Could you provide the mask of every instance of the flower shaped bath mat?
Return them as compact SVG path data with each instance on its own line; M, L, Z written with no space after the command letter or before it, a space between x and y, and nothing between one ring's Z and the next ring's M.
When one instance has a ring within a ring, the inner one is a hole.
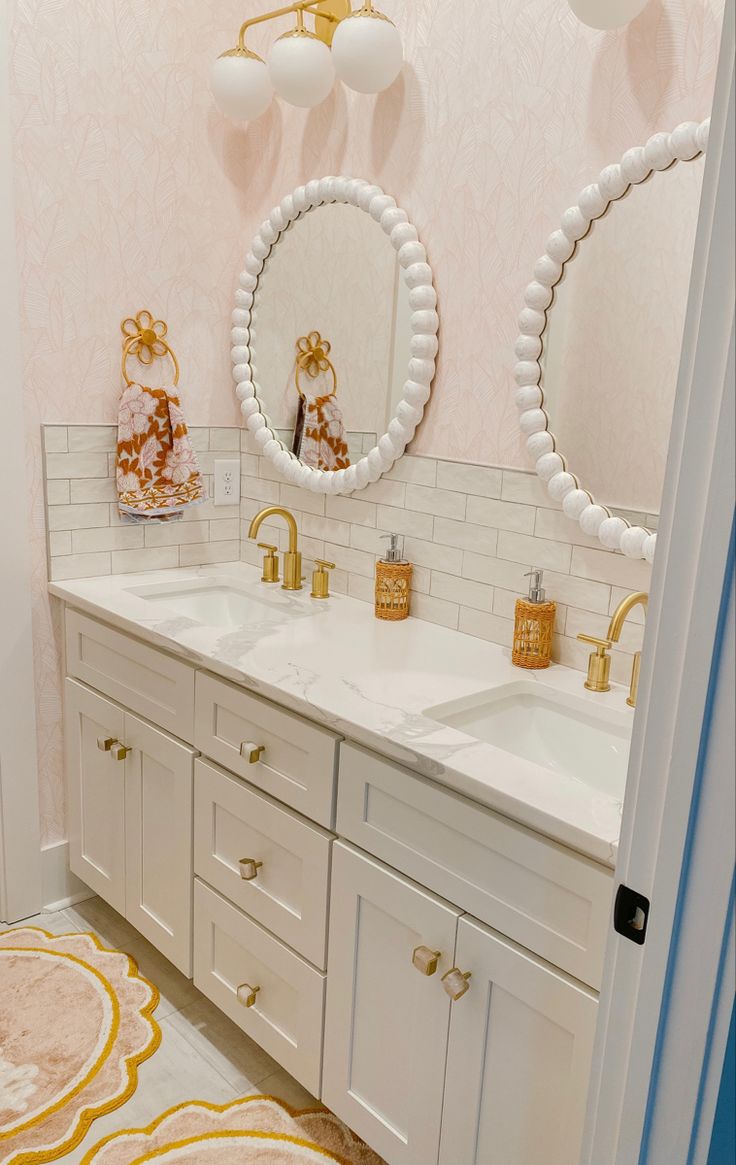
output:
M334 1115L322 1109L296 1112L273 1097L253 1096L221 1106L198 1102L188 1102L164 1113L146 1129L120 1131L103 1140L85 1156L81 1165L138 1165L155 1161L157 1165L331 1165L383 1165L382 1161Z
M82 1140L93 1120L123 1104L135 1092L138 1065L154 1053L160 1042L160 1031L152 1015L158 1001L158 991L138 974L135 963L127 955L103 949L91 933L56 936L32 927L0 932L0 1165L37 1165L62 1158Z

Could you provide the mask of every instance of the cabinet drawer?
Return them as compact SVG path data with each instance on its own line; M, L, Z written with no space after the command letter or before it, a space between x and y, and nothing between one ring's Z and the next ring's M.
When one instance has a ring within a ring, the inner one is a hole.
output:
M503 934L598 990L600 986L613 887L613 872L453 792L440 787L357 746L341 746L337 832L461 907Z
M118 701L181 739L191 741L194 706L194 668L78 612L67 609L65 618L67 667L68 673Z
M333 825L337 736L332 733L243 690L237 686L199 671L196 679L195 744L200 751L256 786L328 828Z
M194 901L194 981L196 986L258 1044L270 1054L315 1096L320 1096L325 977L214 891L195 878ZM246 1006L250 991L255 991L253 1005Z
M195 809L194 860L196 873L263 925L323 970L326 965L326 921L332 834L308 822L269 797L206 762L198 761L195 767ZM241 858L262 866L240 866Z

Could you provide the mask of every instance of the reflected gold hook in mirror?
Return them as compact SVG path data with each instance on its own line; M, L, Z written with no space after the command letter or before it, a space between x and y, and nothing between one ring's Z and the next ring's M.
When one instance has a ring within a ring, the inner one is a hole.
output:
M296 342L297 353L295 367L295 384L300 397L304 399L305 395L300 383L300 372L306 372L311 379L316 379L320 372L331 372L333 383L332 391L327 396L337 395L337 376L333 363L328 359L331 348L330 342L323 339L319 331L313 331L299 338Z

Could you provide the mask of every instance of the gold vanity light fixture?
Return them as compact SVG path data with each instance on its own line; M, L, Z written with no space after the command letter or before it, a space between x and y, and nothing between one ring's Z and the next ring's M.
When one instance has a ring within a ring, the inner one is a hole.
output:
M605 692L610 690L610 674L611 658L608 653L613 644L618 643L626 619L633 608L640 604L645 612L648 607L648 594L644 592L633 592L625 597L618 605L610 620L607 636L601 639L581 633L576 637L581 641L592 645L595 649L589 657L588 673L584 686L589 690L597 692ZM632 707L636 707L641 661L641 652L637 651L634 655L629 694L627 698L627 704Z
M214 63L210 78L213 95L222 113L237 121L253 121L268 109L275 93L290 104L304 108L314 107L324 100L332 89L336 75L349 87L361 93L379 93L393 83L402 68L403 51L399 33L390 19L373 7L373 0L365 0L361 7L353 10L351 0L295 0L295 2L246 20L240 28L237 45L223 53ZM289 15L295 16L295 26L277 39L272 46L266 62L245 44L249 27ZM304 21L305 12L314 19L314 31L307 30Z

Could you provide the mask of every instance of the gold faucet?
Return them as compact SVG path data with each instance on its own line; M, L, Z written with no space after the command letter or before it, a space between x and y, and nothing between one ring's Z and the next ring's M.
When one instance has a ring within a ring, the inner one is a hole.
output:
M255 539L263 521L272 516L279 516L283 517L287 525L289 533L289 549L284 555L284 580L282 585L283 589L294 591L302 589L302 557L298 549L298 536L297 525L293 515L283 507L275 506L268 506L255 515L250 524L248 538Z
M598 692L604 692L610 690L609 678L611 661L608 651L614 643L618 643L626 619L634 606L641 605L646 612L648 605L648 593L639 591L631 593L622 600L611 617L606 638L601 639L580 633L576 638L594 646L596 650L589 656L588 674L584 685L587 689ZM634 655L629 694L627 704L632 707L636 707L641 661L641 652L637 651Z

